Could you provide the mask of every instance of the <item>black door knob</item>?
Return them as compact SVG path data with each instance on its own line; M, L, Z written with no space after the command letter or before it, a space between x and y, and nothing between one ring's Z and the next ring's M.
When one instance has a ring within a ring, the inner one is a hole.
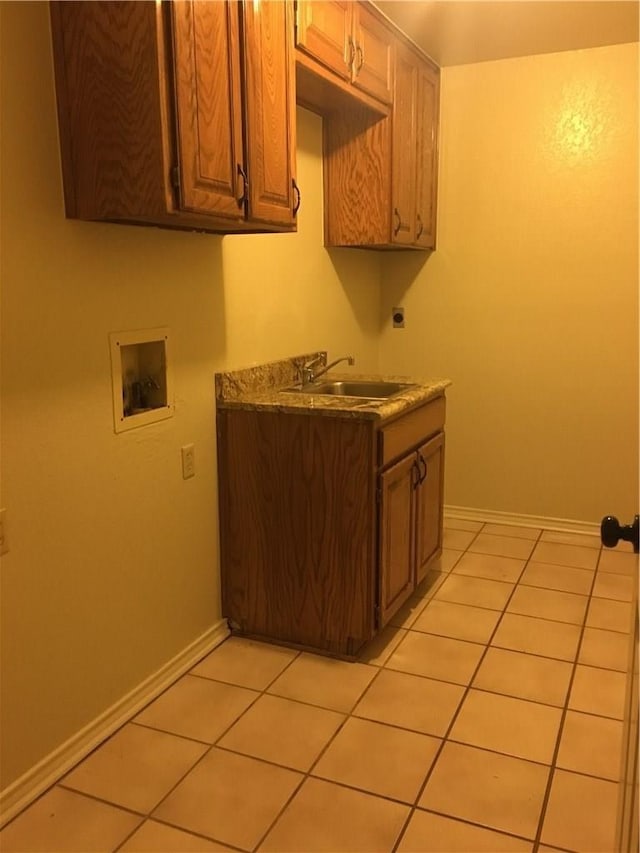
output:
M605 547L612 548L616 546L619 540L627 541L632 543L635 553L639 553L639 516L636 515L632 524L626 525L620 525L616 517L610 516L604 517L601 523L601 541Z

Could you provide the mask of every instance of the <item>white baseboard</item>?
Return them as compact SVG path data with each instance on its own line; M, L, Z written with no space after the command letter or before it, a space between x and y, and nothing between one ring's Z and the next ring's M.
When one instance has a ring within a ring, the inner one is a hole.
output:
M108 737L137 714L145 706L191 668L229 635L228 623L223 618L167 663L38 763L0 793L0 828L60 778Z
M474 508L445 505L444 510L445 518L528 527L564 532L580 533L597 536L601 535L599 524L574 520L539 516L524 515Z

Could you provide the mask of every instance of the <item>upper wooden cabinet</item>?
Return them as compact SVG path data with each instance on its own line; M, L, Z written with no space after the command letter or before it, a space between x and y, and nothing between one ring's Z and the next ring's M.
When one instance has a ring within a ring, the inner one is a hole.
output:
M344 81L385 104L390 104L393 96L393 65L392 56L394 35L385 20L369 5L351 0L297 0L296 44L299 50Z
M296 46L345 80L351 80L352 74L351 54L352 4L349 0L324 0L320 3L313 0L299 0L296 9Z
M51 13L66 212L70 218L117 221L222 232L254 230L292 230L300 197L295 182L295 106L293 12L290 0L273 0L267 3L190 0L175 3L126 0L122 2L51 2Z
M417 148L416 171L416 244L421 247L435 249L436 239L437 186L438 172L438 129L440 78L438 69L421 58L418 64L418 93L416 111L416 130Z
M439 69L398 34L394 42L393 104L390 117L379 118L357 105L349 109L331 111L325 118L324 148L325 158L325 240L328 246L435 249L437 184L437 142L439 95Z
M392 171L391 176L392 202L391 243L434 249L435 245L435 217L437 181L436 142L439 93L439 75L437 69L411 48L399 42L396 46L395 81L392 123Z
M416 122L418 87L418 73L417 64L412 53L403 44L397 44L396 49L394 101L393 105L391 151L391 210L392 216L390 240L394 243L410 245L415 242L415 226L416 170L419 144Z
M296 137L295 58L293 39L294 19L292 2L280 0L257 3L252 0L246 0L243 7L245 106L245 128L247 173L249 177L248 202L248 215L250 220L267 222L290 226L294 223L300 200L300 193L295 180Z

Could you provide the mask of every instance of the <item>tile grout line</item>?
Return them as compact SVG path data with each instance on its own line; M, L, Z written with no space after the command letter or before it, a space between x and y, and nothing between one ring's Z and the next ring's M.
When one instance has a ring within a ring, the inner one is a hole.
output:
M507 608L515 592L519 580L522 576L531 557L525 561L517 581L513 584L513 588L491 633L486 643L485 648L474 670L449 724L442 738L441 744L431 764L423 782L419 789L407 818L392 849L392 853L396 853L397 849L403 838L420 800L423 795L446 744L463 706L472 688L471 686L477 675L490 647L491 642L501 623ZM535 549L535 543L532 547L531 555ZM537 542L542 532L538 536ZM468 548L464 553L468 553Z
M375 682L393 652L391 652L387 657L382 665L374 667L378 670L372 681L366 686L364 691L355 702L343 721L323 748L304 775L304 777L278 813L258 843L258 845L263 842L280 818L305 781L309 778L319 779L321 780L325 777L316 776L312 776L313 770L334 741L347 722L349 718L362 719L369 719L355 716L353 712L363 697L365 695ZM517 584L520 582L526 566L530 560L530 558L526 560L518 579L514 584L514 588L509 599L503 609L501 615L491 636L486 645L485 651L480 659L478 666L474 672L472 679L477 675L477 670L483 661L492 639L495 634L505 612L512 595L515 590ZM330 784L337 784L338 786L362 792L369 795L378 796L384 799L400 804L407 805L405 801L399 800L364 789L349 785L345 783L329 779L324 779ZM278 694L267 694L267 691L273 684L293 663L301 655L299 654L295 656L279 674L275 676L269 684L261 691L261 695L265 695L278 696ZM260 697L259 695L245 710L219 737L217 741L213 744L211 748L218 745L219 742L226 734L249 710L258 700ZM416 616L414 621L418 619L422 612L426 609L433 599L433 597L444 581L444 577L440 582L440 583L429 591L429 599L422 610ZM298 700L291 697L284 696L282 697L288 701L292 701L318 708L322 710L332 710L325 707L326 706L316 705ZM373 722L390 727L408 731L412 730L399 726L393 726L393 724L386 723L374 720ZM277 764L276 762L271 762L265 759L261 759L254 756L248 756L276 767L284 767L284 765ZM246 757L247 757L246 753L238 753L233 750L221 746L217 748ZM469 684L462 698L458 710L458 712L470 688ZM431 769L432 769L440 753L442 746L434 759ZM452 726L457 716L457 711L456 713L449 728ZM451 574L452 569L450 568L448 572L441 574L447 575ZM294 770L294 772L302 772L289 767L284 769ZM406 631L415 630L411 627L405 629L401 629ZM411 811L409 817L410 817L416 807L414 806ZM419 734L425 734L422 732L416 732ZM533 703L536 704L547 704L545 703ZM445 733L445 739L447 739L447 735ZM445 683L454 683L452 682L442 682ZM509 695L507 694L497 694L500 695ZM531 762L534 763L539 764L539 762ZM399 628L402 626L394 626ZM549 706L553 707L557 708L557 706ZM402 838L401 834L398 838ZM482 691L485 692L492 692L490 691ZM423 788L426 784L426 779ZM451 741L455 743L457 741Z
M207 748L196 762L184 773L179 778L175 783L163 796L147 814L145 819L152 819L157 820L154 814L158 809L197 766L213 751L220 739L224 737L228 732L257 702L266 692L271 685L300 657L301 652L297 651L288 663L284 666L282 670L273 677L261 691L255 691L257 694L253 700L223 731L216 739L213 743L209 744ZM142 724L134 722L135 718L129 723L141 726ZM167 733L177 737L182 737L181 735L177 735L173 732ZM166 689L171 689L180 679ZM297 792L300 786L297 786L292 796ZM183 675L188 675L192 672L190 670ZM230 686L241 687L241 685L227 685ZM194 667L200 665L200 660ZM211 681L216 681L216 679L208 679ZM225 684L227 682L217 682ZM184 831L184 827L179 827ZM146 727L152 729L154 727Z
M531 839L508 830L501 829L497 829L486 824L479 823L467 818L456 816L430 808L417 807L420 812L424 812L429 814L433 814L455 822L459 822L475 828L501 835L514 839L527 842L528 844L532 843ZM575 851L567 851L567 853L575 853ZM468 852L473 853L473 851Z
M258 694L242 712L223 732L212 744L206 742L137 722L136 717L162 697L186 676L191 675L192 670L189 670L169 685L131 719L125 722L107 738L99 744L86 756L72 768L59 780L44 792L41 796L58 787L68 790L81 795L125 810L137 815L143 815L145 819L151 819L154 811L167 799L192 771L198 766L217 744L218 740L226 734L229 730L258 700L268 688L300 655L299 650L282 670L267 685L262 691L253 690ZM156 731L208 747L203 753L179 778L175 783L147 813L142 813L109 801L72 787L64 781L71 773L111 740L129 725L134 725L147 730ZM194 663L192 669L200 665L205 658ZM240 687L240 685L232 685L225 682L218 682L229 686ZM7 826L19 817L17 814ZM126 839L117 846L119 847L125 843ZM214 679L207 679L211 681L217 681ZM208 654L213 654L214 650Z
M319 753L306 772L302 781L281 809L260 840L254 850L260 846L268 836L281 817L291 801L308 778L324 780L330 784L334 784L372 796L377 796L382 798L405 806L409 806L409 814L406 822L410 819L416 807L412 806L404 801L394 799L368 790L364 790L348 784L326 779L322 777L312 775L314 769L345 726L349 719L357 719L355 720L369 719L354 716L353 712L357 706L379 677L385 667L387 662L393 653L392 651L385 659L384 663L376 668L378 671L353 704L350 710L341 724ZM438 580L438 582L431 587L428 592L428 600L425 605L417 615L414 620L418 618L424 610L428 607L437 591L444 582L445 578L451 573L451 568L445 573L440 573L444 576ZM432 762L430 770L432 769L442 749L443 740ZM406 827L405 823L393 848L394 849L401 838ZM404 629L402 625L395 625L394 627L407 632L412 628ZM389 726L405 731L412 731L402 727L396 726ZM466 690L460 701L459 708L462 703L466 695ZM386 723L380 723L380 721L369 721L375 722L381 725L391 725ZM483 652L479 665L484 657ZM403 637L398 645L405 639ZM417 734L425 734L422 732L417 732ZM463 551L460 556L467 552ZM446 684L452 682L442 682ZM323 706L313 706L317 708ZM475 535L471 541L474 541ZM435 735L430 737L436 737ZM420 795L420 790L418 796Z
M598 565L602 555L601 548L598 556L587 607L585 612L568 687L562 713L551 765L551 769L548 777L533 848L532 853L537 853L542 842L542 836L554 779L565 724L569 708L573 686L575 679L587 621L593 598L592 592L595 587Z
M177 788L198 764L216 748L219 742L230 730L259 700L275 682L279 678L291 667L294 662L300 658L302 652L297 651L288 663L284 666L282 670L275 675L258 694L254 700L228 725L209 748L193 766L189 771L182 776L179 780L156 805L150 815L150 817ZM287 805L298 791L304 780L302 780L295 788L290 796L287 800ZM259 760L252 756L253 760ZM228 842L220 842L225 844Z
M164 795L149 813L138 812L134 809L114 803L108 800L104 800L99 797L76 789L66 784L62 780L49 787L41 796L57 787L73 792L85 798L92 799L141 818L141 823L136 826L126 838L121 841L115 849L119 850L136 831L143 825L146 820L152 819L170 826L174 825L160 818L154 818L153 813L180 784L191 771L216 747L222 750L263 762L270 765L295 772L301 773L301 771L257 757L238 752L218 745L220 742L244 715L248 713L251 708L253 708L260 698L265 695L274 696L278 696L278 694L266 693L280 677L292 666L294 662L300 658L301 652L297 651L280 672L278 672L260 691L253 688L248 688L257 694L253 700L224 730L212 744L192 738L142 723L136 722L135 718L124 723L121 727L102 743L100 744L87 756L77 766L87 760L92 753L96 751L105 743L112 738L127 725L130 724L156 731L164 732L169 735L187 740L208 747L203 754L180 778L171 789L171 790ZM394 848L395 850L404 835L409 822L417 807L417 802L424 791L446 742L459 743L450 738L450 734L464 702L472 688L472 683L477 676L479 668L481 667L495 635L507 611L507 609L518 585L528 586L522 583L522 577L528 565L531 561L531 555L526 559L523 568L518 578L513 585L512 591L507 601L501 611L500 616L492 633L487 642L484 644L485 648L459 702L458 706L446 731L441 740L441 744L431 764L430 768L414 802L410 809L409 815L396 841ZM593 592L598 575L600 558L602 555L602 549L600 549L597 563L597 567L594 571L590 592L588 596L588 602L584 617L580 626L580 636L577 648L572 665L572 674L568 687L555 749L544 802L536 839L535 844L539 846L543 822L548 802L548 797L551 787L553 775L556 769L556 763L563 731L566 715L570 709L568 704L570 700L571 692L576 671L579 664L579 658L582 647L585 631L587 627L586 623L591 607L593 600L597 599L621 603L634 604L620 599L603 599L599 596L594 596ZM369 666L373 666L377 671L373 677L351 707L351 710L347 712L344 719L317 756L307 771L303 774L303 778L278 813L274 820L258 843L262 843L287 808L291 801L299 791L301 787L308 778L322 779L324 777L314 776L311 775L313 770L345 725L348 720L352 718L360 720L369 718L358 717L353 713L359 703L376 681L390 658L393 654L394 650L392 650L380 665L372 664L364 664ZM482 528L476 532L467 549L461 552L458 558L449 568L446 572L441 572L442 578L428 592L427 600L424 606L415 617L409 627L405 629L400 626L394 626L402 630L406 634L412 630L419 633L425 633L429 634L431 632L421 632L413 626L420 616L428 607L433 601L435 595L446 579L449 576L453 573L453 569L465 553L475 553L468 550L482 530ZM367 790L329 779L325 780L330 784L335 784L341 787L352 789L373 796L377 796L389 801L404 805L408 805L405 801L399 800ZM232 682L227 682L201 675L195 675L190 669L180 677L182 678L186 675L205 679L230 686L237 687L244 687ZM323 710L336 710L334 709L328 709L324 706L306 702L285 696L279 698L311 706ZM568 770L565 772L597 779L601 779L605 781L612 781L598 776L573 770ZM389 723L373 720L373 722L393 728L397 728L406 731L414 731L409 729ZM477 826L488 828L481 824L476 824L463 818L456 818L451 815L444 815L447 817ZM208 840L210 836L206 836L192 830L185 830L184 827L176 826L176 828L201 837ZM532 554L544 531L543 529L535 541L528 538L525 540L533 543ZM599 629L619 636L623 636L629 632L615 631L604 628ZM620 672L620 670L611 669L608 667L599 667L589 664L582 664L586 667L609 670L615 672ZM496 829L495 831L518 838L522 837L501 829ZM458 602L450 602L460 606L475 607L477 606ZM509 696L509 694L499 693L492 691L482 691L498 695ZM446 682L442 679L431 679L445 683L460 685L453 682ZM605 715L591 714L605 719L613 719ZM624 577L624 574L611 572L610 574L617 576ZM569 592L570 594L579 595L579 593L570 593L570 591L560 590L554 590L558 592ZM530 759L521 759L537 764L542 764L542 762L535 762ZM173 687L173 684L168 686L161 696ZM580 567L563 566L563 567L584 570ZM389 669L390 672L405 672L402 670L395 670ZM427 678L432 678L421 674L416 677ZM534 655L531 653L524 653L533 655L532 656L545 657L544 655ZM522 701L534 701L525 699L521 697L514 697L522 699ZM463 642L465 641L458 638L449 638ZM149 705L150 705L161 697L156 697ZM486 750L500 754L506 754L491 750ZM487 609L491 611L493 608L476 608L479 609ZM489 557L501 555L481 555ZM194 664L194 668L199 665L200 662ZM540 617L531 616L527 618L538 618ZM73 767L65 776L72 772ZM492 577L485 580L495 580ZM419 734L426 734L423 732L415 732ZM562 624L576 624L574 623L559 623ZM538 702L533 704L547 704ZM415 673L407 673L415 676ZM426 808L425 811L433 811ZM445 636L440 634L434 636ZM559 706L549 706L557 708ZM535 845L533 849L538 849ZM482 644L475 643L477 646ZM435 738L438 736L430 735ZM583 712L592 714L592 712ZM8 825L14 822L12 820ZM466 641L471 643L474 641ZM227 845L232 847L235 845Z
M141 822L121 841L113 848L112 853L118 853L131 838L150 820L206 841L223 844L231 850L240 853L247 853L241 848L236 846L205 835L196 830L191 829L187 830L182 826L170 822L165 819L154 817L150 814L142 813L133 811L133 814L142 818ZM89 798L113 807L113 803L95 796L77 792L73 789L64 788L75 793L80 793Z
M354 703L350 711L348 712L343 721L326 744L307 771L307 772L303 774L303 778L300 783L295 789L279 811L275 818L257 844L255 850L264 841L298 792L304 783L309 778L323 780L323 777L315 776L311 775L313 770L345 725L350 718L361 719L366 719L368 718L355 717L353 712L363 697L375 682L386 665L386 661L391 657L392 651L386 658L383 664L379 666L368 664L366 665L374 666L378 671L369 684L368 684L363 692ZM444 737L441 746L432 763L430 770L414 803L410 810L409 816L397 839L394 849L403 836L407 824L414 812L416 807L415 805L426 785L444 744L461 708L463 702L472 686L469 684L466 689L459 704L458 708ZM242 712L219 737L214 744L212 744L210 749L213 749L227 733L255 704L262 695L267 695L276 696L279 694L267 693L267 691L280 676L292 665L294 661L300 657L300 651L287 665L281 672L276 675L268 685L261 691L259 696ZM478 670L482 663L490 645L494 635L498 628L517 585L521 580L524 571L531 558L530 557L525 561L525 565L518 579L514 584L512 592L501 613L500 617L492 634L488 641L485 645L485 649L473 674L471 681L476 677ZM361 792L370 796L377 796L383 799L403 805L407 805L407 803L401 800L396 800L393 798L376 793L330 779L325 780L329 784L335 784L342 787ZM422 612L426 609L433 599L433 597L444 581L443 577L438 585L428 592L430 592L429 599L422 610L415 617L414 622L418 619ZM276 764L275 762L270 762L264 759L260 759L253 756L247 756L253 758L256 760L261 760L265 763L278 767L283 767L283 765ZM330 709L326 709L325 706L315 705L312 703L301 702L303 704L318 708L324 710L332 710ZM385 725L407 731L411 731L398 726L397 727L387 723L380 723L380 721L372 721ZM284 696L283 698L289 701L299 702L301 701L293 698ZM511 833L505 832L502 830L497 830L498 832L502 832L513 837L521 837ZM416 630L411 627L404 629L400 626L394 626L407 632L410 630ZM451 573L453 566L445 573L441 573L447 576ZM235 752L224 747L219 747L220 749L224 749L226 751ZM247 757L245 753L234 753L242 756ZM479 824L474 824L470 821L463 821L475 825L483 827ZM476 535L477 535L482 531L478 531ZM461 557L465 552L461 552ZM507 694L497 694L500 695L509 695ZM489 557L494 555L485 555ZM540 762L531 762L535 764ZM284 768L287 769L292 770L292 768ZM453 683L451 682L442 682L445 683ZM594 581L595 579L595 571L594 573ZM466 605L470 607L474 605ZM207 676L199 676L203 678ZM236 687L240 685L232 685ZM209 753L209 749L205 755ZM297 773L301 771L293 771ZM457 741L451 741L455 743Z
M353 718L353 711L367 692L379 677L383 667L376 667L377 672L352 704L349 712L336 712L345 714L344 719L304 773L300 783L269 825L253 850L257 850L265 840L276 825L295 796L309 778L322 780L354 790L352 786L342 783L337 783L330 780L323 780L323 777L312 776L312 772L349 720ZM382 797L393 802L401 802L388 797ZM312 707L318 707L324 710L332 710L313 705ZM363 664L367 666L375 666L370 664ZM374 793L373 796L382 796ZM373 794L369 791L363 793ZM360 792L361 789L354 788Z

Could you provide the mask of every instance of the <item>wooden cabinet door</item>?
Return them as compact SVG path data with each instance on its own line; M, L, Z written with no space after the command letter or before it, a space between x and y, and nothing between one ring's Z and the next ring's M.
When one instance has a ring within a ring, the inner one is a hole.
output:
M426 248L435 248L437 187L437 134L439 103L439 75L435 69L423 62L419 68L416 113L416 140L417 144L416 177L416 243Z
M413 244L415 240L416 158L416 126L415 122L418 87L418 71L414 54L399 43L396 47L395 77L392 122L392 164L391 242L399 244Z
M242 116L238 4L232 0L221 2L199 2L193 0L171 4L175 66L177 141L180 176L178 183L181 209L202 213L208 213L235 220L244 220L243 191L240 176L245 169L242 139Z
M353 0L297 0L296 45L301 49L345 80L350 80L352 63L355 51L352 38L352 12Z
M353 3L354 24L353 35L355 50L352 66L352 79L354 85L385 103L390 104L393 99L393 48L395 37L389 28L366 5Z
M92 220L133 221L165 216L174 203L169 181L169 158L165 158L166 119L163 94L158 77L158 33L163 26L159 7L149 3L73 2L50 2L51 25L62 173L67 217Z
M245 102L248 220L289 226L294 223L297 191L294 172L296 135L295 114L295 75L293 33L293 10L291 0L270 0L259 5L249 1L243 5L245 78Z
M416 454L412 453L384 472L380 478L381 497L380 502L379 537L379 580L380 584L379 623L378 628L382 627L410 595L414 587L413 557L414 553L414 493L418 475Z
M427 573L430 562L441 551L442 541L443 519L442 515L444 463L444 433L441 433L420 447L417 453L421 481L415 491L416 533L416 584L421 582Z

